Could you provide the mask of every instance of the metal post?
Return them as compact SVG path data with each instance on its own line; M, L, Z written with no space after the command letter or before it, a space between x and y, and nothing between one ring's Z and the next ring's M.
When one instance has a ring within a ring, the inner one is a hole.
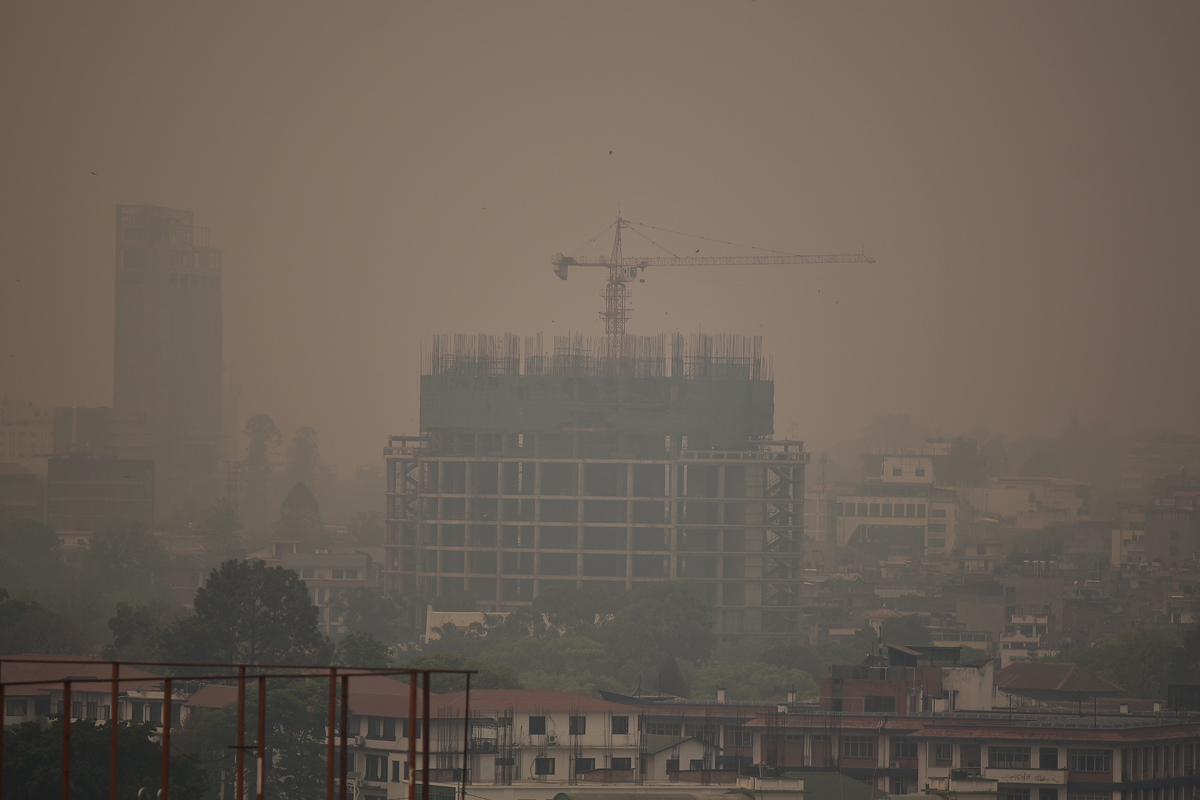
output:
M69 800L70 750L71 681L63 680L63 743L62 766L62 800Z
M246 669L244 665L238 665L238 696L237 729L236 763L235 774L235 800L244 800L244 764L245 742L245 687Z
M464 700L464 741L463 768L461 776L461 795L460 800L466 800L466 788L468 781L470 729L470 672L465 673L466 685Z
M327 742L327 800L334 800L335 774L335 733L337 694L336 693L337 671L336 667L331 667L329 671Z
M342 703L340 713L340 745L341 749L340 766L341 783L340 788L340 800L346 800L347 788L348 756L347 740L348 736L349 698L348 690L349 684L349 675L343 674L341 678L341 691Z
M4 730L3 717L6 713L5 694L5 689L2 680L0 680L0 798L4 797L3 783L4 771L3 765L4 761ZM2 675L3 661L0 659L0 675Z
M169 800L169 777L170 739L172 715L171 703L172 687L172 679L167 677L164 681L163 719L163 734L161 739L162 747L162 783L160 800Z
M423 674L422 714L422 734L423 738L422 757L422 800L429 800L430 762L431 733L430 726L430 672L426 670Z
M256 800L264 800L265 790L266 744L265 738L266 724L265 720L266 714L266 677L259 675L258 682L257 756L258 767ZM163 800L168 800L164 796Z
M408 740L408 800L415 800L416 796L415 786L416 754L416 712L417 698L416 689L417 673L412 671L409 675L410 681L409 691Z
M110 765L109 800L117 800L118 787L117 783L118 769L118 715L119 693L119 662L113 662L111 670L110 726Z

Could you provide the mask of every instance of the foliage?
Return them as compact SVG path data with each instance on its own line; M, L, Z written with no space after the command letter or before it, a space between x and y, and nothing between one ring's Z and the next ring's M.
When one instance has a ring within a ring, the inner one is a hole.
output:
M415 621L418 610L396 597L385 595L377 588L359 588L340 593L333 604L333 613L341 617L343 627L351 631L367 633L386 643L395 643L415 641L421 631Z
M7 590L0 588L0 655L11 655L25 653L64 655L86 652L91 647L86 633L73 619L55 613L44 608L36 601L28 602L10 599Z
M343 636L338 642L335 656L337 664L346 666L369 667L386 667L390 664L391 654L390 648L381 642L370 633L352 632Z
M266 773L266 796L286 797L290 800L317 800L324 797L326 789L325 746L324 741L328 710L328 683L319 680L273 679L268 681L266 696L266 740L270 756ZM235 796L235 751L230 747L237 742L237 708L232 706L204 711L186 725L176 741L181 749L192 750L208 770L208 796ZM245 742L252 743L256 740L256 714L246 713ZM247 709L257 706L257 682L250 682L247 691ZM255 770L253 758L247 758L245 777L252 787Z
M673 656L667 656L659 670L657 688L660 693L686 698L690 697L691 693L690 684L680 668L678 663Z
M281 508L277 531L280 538L299 542L302 550L307 551L320 548L327 548L331 543L331 538L320 518L318 501L309 488L303 483L296 483L284 498Z
M376 511L359 511L352 516L345 532L345 543L349 545L368 546L378 546L383 544L384 536L384 530L383 515Z
M621 660L634 667L655 668L669 655L688 663L700 663L710 655L716 643L712 608L695 583L690 581L658 581L638 584L630 594L628 601L605 627L611 631L607 642Z
M158 631L175 615L163 604L133 606L127 603L119 602L116 607L116 613L108 622L108 626L113 636L113 642L103 648L102 655L106 660L138 660L143 661L158 660Z
M205 548L210 554L225 556L229 550L240 546L243 526L233 505L226 498L218 501L203 513L200 521L199 528L205 544Z
M61 717L55 717L47 726L28 721L4 730L4 800L43 800L62 795L61 764L63 730ZM118 730L118 796L132 798L145 786L153 797L161 785L162 752L152 725L120 723ZM71 796L83 798L107 797L109 784L110 728L106 725L81 723L71 725ZM193 756L172 752L171 765L170 797L180 800L201 800L205 795L206 775Z
M318 610L311 602L306 586L295 572L277 567L266 567L262 561L247 562L231 560L214 569L206 585L197 591L194 602L195 616L178 619L160 633L159 645L164 657L172 661L248 663L326 663L332 655L332 644L317 630Z
M147 527L140 524L133 524L95 533L91 538L89 553L86 562L91 579L108 591L127 591L132 587L142 587L135 594L154 593L163 586L163 575L166 563L166 553Z
M404 668L415 669L476 670L477 674L471 677L471 688L484 689L517 689L522 688L521 684L513 670L506 666L478 658L470 658L454 653L438 653L417 656L400 665ZM431 690L438 693L448 693L464 690L466 681L461 675L447 674L431 674Z
M6 587L14 597L25 597L36 596L50 586L58 585L62 572L62 566L58 538L54 530L48 526L30 519L16 519L0 525L0 587Z
M710 664L696 670L692 674L693 698L704 700L715 699L717 687L725 687L728 701L760 701L781 699L794 687L800 699L815 696L818 690L817 684L807 672L794 668L788 668L757 661L739 661L734 663Z
M1075 647L1064 649L1049 660L1079 664L1085 669L1120 686L1131 696L1152 699L1166 699L1166 683L1171 679L1172 665L1180 663L1178 654L1186 639L1173 631L1142 629L1131 632L1112 636L1099 640L1089 647Z
M881 643L908 646L930 645L933 641L930 632L923 624L920 615L915 614L898 617L887 618L883 621L881 631Z

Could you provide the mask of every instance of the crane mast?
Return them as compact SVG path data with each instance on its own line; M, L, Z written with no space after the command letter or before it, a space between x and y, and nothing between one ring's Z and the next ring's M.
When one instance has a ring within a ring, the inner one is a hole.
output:
M636 279L638 272L652 266L726 266L797 265L827 263L875 263L873 259L861 254L802 255L786 254L755 256L642 257L626 258L622 251L622 229L631 224L619 216L615 223L615 233L610 257L580 258L556 254L552 261L555 274L562 280L567 280L569 266L607 268L607 278L603 295L605 306L598 316L605 322L610 370L615 374L620 370L626 322L630 317L629 292L626 284Z

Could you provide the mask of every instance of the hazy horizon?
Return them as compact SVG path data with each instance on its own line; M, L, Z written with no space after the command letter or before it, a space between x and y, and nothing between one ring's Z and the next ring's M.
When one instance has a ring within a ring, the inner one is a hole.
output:
M1121 434L1152 427L1196 434L1200 211L1200 54L1193 44L1200 8L1190 3L804 4L759 1L719 3L503 4L72 6L11 2L0 8L0 117L3 266L0 270L0 394L57 406L112 404L114 205L146 203L191 210L223 253L224 359L241 365L241 418L268 412L288 439L299 425L317 429L323 458L348 475L356 465L379 465L386 435L417 432L419 355L434 334L463 332L601 336L601 271L578 269L563 283L552 274L550 258L578 248L616 218L792 253L867 252L875 265L651 269L633 288L631 335L702 331L761 335L774 364L777 436L795 430L816 451L857 436L878 413L907 414L923 426L955 433L980 425L1013 437L1056 433L1071 417L1108 422ZM625 255L655 255L654 244L632 236ZM585 252L603 254L612 242L603 238Z

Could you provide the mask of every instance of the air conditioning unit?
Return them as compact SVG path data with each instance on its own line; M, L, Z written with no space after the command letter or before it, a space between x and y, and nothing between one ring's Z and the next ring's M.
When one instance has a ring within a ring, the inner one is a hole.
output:
M550 732L552 733L547 734L547 742L551 745L557 745L558 741L556 733Z
M891 761L891 766L894 770L895 769L900 767L900 762L895 760Z
M354 746L363 746L365 742L365 738L361 735L357 735L353 737L353 742Z

